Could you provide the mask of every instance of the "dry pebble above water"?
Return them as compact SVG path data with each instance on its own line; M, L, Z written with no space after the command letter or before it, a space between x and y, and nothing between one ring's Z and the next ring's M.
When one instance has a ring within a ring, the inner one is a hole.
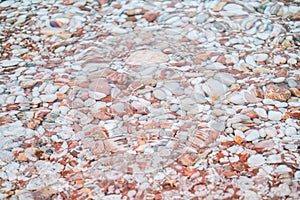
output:
M84 0L76 1L8 1L0 2L0 50L1 54L0 67L0 163L2 170L0 174L0 199L7 199L263 199L299 199L299 163L300 91L299 50L299 1L255 1L247 2L229 1L129 1Z

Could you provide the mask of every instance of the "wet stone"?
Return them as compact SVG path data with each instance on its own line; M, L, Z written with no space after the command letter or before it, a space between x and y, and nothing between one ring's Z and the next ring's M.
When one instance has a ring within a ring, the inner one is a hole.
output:
M253 141L259 138L260 136L260 135L259 131L255 130L248 130L248 132L247 130L245 134L246 136L245 140L248 141Z
M225 94L228 89L226 85L216 80L211 78L212 79L207 80L207 82L206 83L202 85L202 87L205 93L210 97L219 97Z
M225 84L230 86L231 85L235 83L236 81L236 80L231 74L227 73L218 73L214 76L214 80L215 79Z
M127 58L126 63L130 65L144 65L153 64L164 63L168 61L169 60L168 56L163 53L159 50L142 50L134 52Z
M268 119L269 119L273 121L278 121L282 119L282 113L278 111L272 111L272 110L268 112Z
M248 158L247 163L250 167L258 167L264 164L266 161L264 156L260 154L254 154L256 155L252 155Z
M267 161L265 161L269 164L273 164L280 163L282 162L281 155L275 154L274 155L270 155L267 157Z
M53 102L57 99L57 95L55 94L49 94L45 95L41 95L40 97L43 102Z
M106 95L109 95L111 91L111 86L109 85L107 80L102 78L98 78L100 79L93 80L89 85L89 89L96 92L102 93Z
M299 194L297 186L300 179L298 151L300 108L298 49L299 45L299 7L293 1L200 1L129 1L93 0L44 1L40 0L24 1L9 0L0 2L0 39L1 43L0 80L0 159L1 199L49 199L53 198L90 199L202 199L298 199ZM232 188L233 178L239 188Z
M166 95L164 91L160 89L156 89L158 90L154 90L153 93L154 97L160 100L164 100L166 97Z
M245 102L243 95L239 94L235 94L237 95L232 95L231 98L230 96L228 100L232 103L240 105L244 104Z
M282 88L279 87L275 85L268 85L265 91L264 97L267 98L280 101L287 101L291 96L291 92L289 90Z

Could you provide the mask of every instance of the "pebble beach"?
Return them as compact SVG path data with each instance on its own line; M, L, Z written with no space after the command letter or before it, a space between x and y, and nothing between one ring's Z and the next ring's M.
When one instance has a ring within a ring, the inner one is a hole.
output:
M7 0L0 3L0 199L19 200L158 200L239 199L248 200L275 199L298 200L300 196L300 0L252 0L248 1L234 0L67 0Z

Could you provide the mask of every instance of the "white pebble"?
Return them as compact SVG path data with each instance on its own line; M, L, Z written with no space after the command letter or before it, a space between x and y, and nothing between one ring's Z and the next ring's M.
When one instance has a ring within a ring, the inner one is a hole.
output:
M282 162L281 155L277 154L272 154L271 156L270 154L267 158L267 161L265 161L269 164L281 163Z
M287 127L285 131L285 135L289 136L294 135L298 134L297 133L297 131L295 127Z
M268 115L269 120L276 121L278 121L282 119L282 113L277 111L270 111L269 110Z
M260 116L259 117L263 118L267 118L267 113L265 109L261 108L255 108L254 111L256 113Z
M153 93L154 97L160 100L164 100L166 97L165 91L164 93L162 90L158 89L159 90L155 90Z
M41 95L40 97L43 102L53 102L57 99L57 95L55 94L49 94L45 95Z
M258 154L254 154L256 155L252 155L248 158L247 162L250 167L258 167L262 165L266 162L265 157L262 156L264 155Z
M287 166L283 164L278 166L277 167L275 170L275 172L280 173L285 173L290 172L293 170Z
M259 131L255 130L250 130L245 133L247 135L245 139L247 141L253 141L259 138L260 134Z

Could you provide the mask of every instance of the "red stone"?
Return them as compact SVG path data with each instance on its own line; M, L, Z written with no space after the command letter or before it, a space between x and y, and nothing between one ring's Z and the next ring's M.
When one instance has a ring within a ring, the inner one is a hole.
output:
M100 79L97 79L93 81L89 84L89 89L93 91L103 93L107 95L109 95L111 91L111 86L109 85L107 80L103 78L98 78Z
M155 21L155 20L158 16L160 13L159 12L155 13L150 12L146 12L144 15L144 18L149 22L151 22Z

